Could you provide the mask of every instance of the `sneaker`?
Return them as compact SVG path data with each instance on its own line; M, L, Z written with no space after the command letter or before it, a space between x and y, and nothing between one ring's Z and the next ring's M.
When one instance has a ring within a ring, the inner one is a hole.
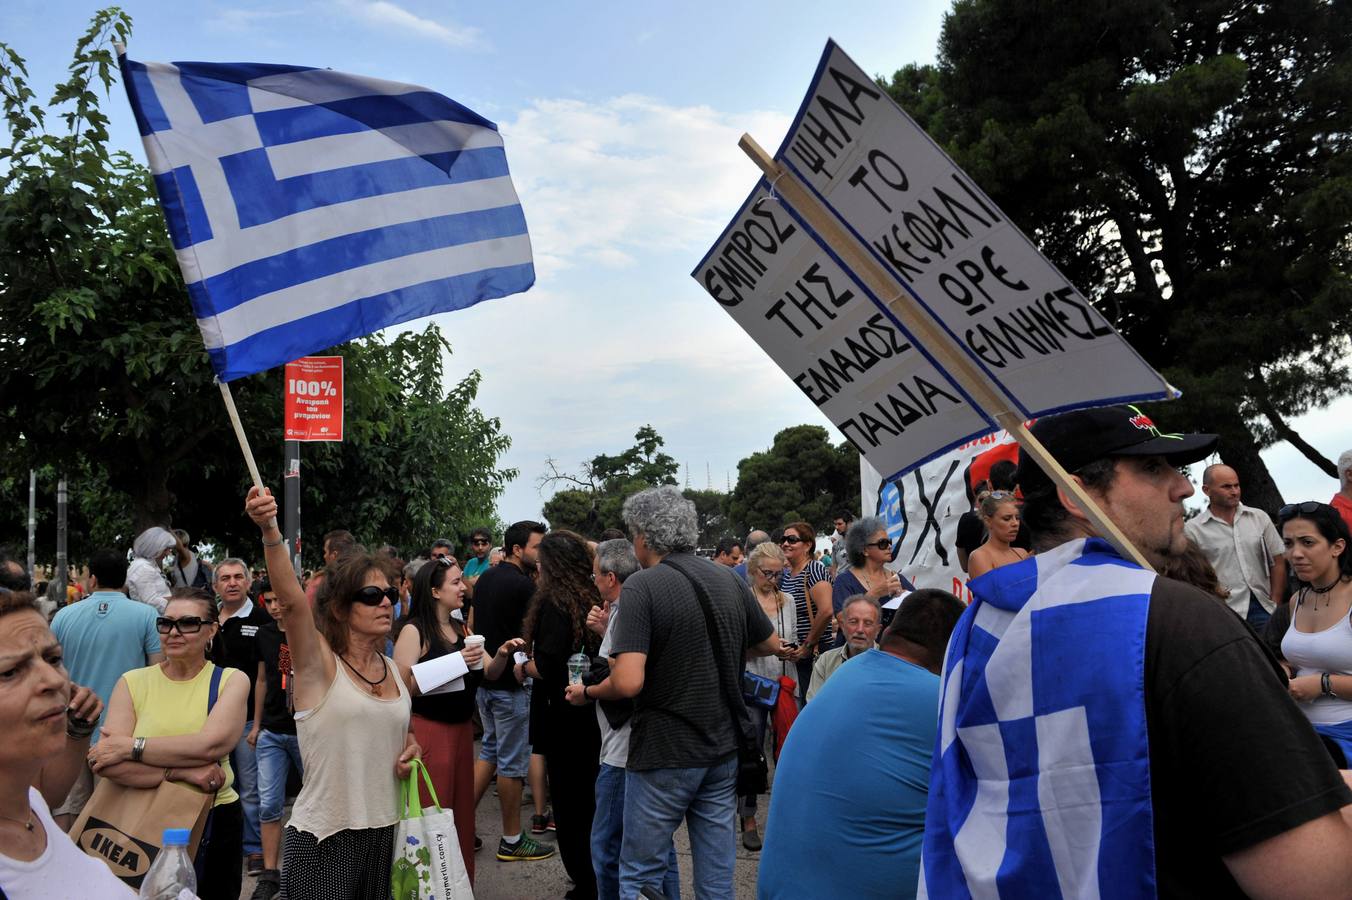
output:
M500 840L496 856L499 861L533 861L545 859L553 855L556 850L552 847L543 846L528 836L524 836L515 844L509 844L504 840Z
M553 825L553 818L552 811L547 810L545 814L532 815L530 832L534 835L542 835L549 831L554 830Z
M473 842L474 851L476 852L480 851L483 847L483 839L476 834L474 837L474 844Z
M260 872L251 900L271 900L280 892L280 871L274 869L270 870L266 869Z
M259 876L264 870L264 861L261 853L251 853L247 855L246 871L249 876Z
M556 827L554 815L551 809L548 813L547 830L552 833L556 832Z

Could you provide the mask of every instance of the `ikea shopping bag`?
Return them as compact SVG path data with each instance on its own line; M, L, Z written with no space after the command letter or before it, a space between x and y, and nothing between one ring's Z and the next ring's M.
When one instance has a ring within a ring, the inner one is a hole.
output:
M461 853L452 813L441 808L428 774L421 761L414 759L410 776L401 783L401 818L396 832L391 881L392 897L396 900L472 900L473 893ZM425 809L421 808L418 785L420 777L434 805Z

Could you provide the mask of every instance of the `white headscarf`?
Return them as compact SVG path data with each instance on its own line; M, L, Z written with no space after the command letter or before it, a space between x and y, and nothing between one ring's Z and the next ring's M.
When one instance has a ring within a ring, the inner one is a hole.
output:
M161 527L153 526L136 537L133 544L133 552L135 557L142 558L158 563L159 557L165 550L175 546L177 541L173 534Z

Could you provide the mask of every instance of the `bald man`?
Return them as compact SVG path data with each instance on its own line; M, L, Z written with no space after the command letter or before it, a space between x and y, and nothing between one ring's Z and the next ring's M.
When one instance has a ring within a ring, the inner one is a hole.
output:
M1282 540L1267 513L1242 505L1239 477L1232 467L1215 463L1204 470L1202 489L1209 502L1208 508L1185 524L1185 534L1203 550L1229 594L1228 605L1239 615L1244 618L1259 632L1263 629L1277 603L1285 601L1286 573Z

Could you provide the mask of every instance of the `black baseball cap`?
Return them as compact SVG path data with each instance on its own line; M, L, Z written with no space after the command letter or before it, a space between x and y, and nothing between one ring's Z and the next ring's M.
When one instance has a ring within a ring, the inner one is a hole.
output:
M1168 433L1161 431L1149 417L1134 406L1116 405L1074 411L1038 419L1031 428L1033 434L1070 473L1099 459L1121 456L1164 456L1171 465L1180 466L1204 459L1213 452L1218 442L1218 435L1197 433ZM1018 470L1018 485L1025 494L1050 483L1050 479L1021 446L1019 453Z

